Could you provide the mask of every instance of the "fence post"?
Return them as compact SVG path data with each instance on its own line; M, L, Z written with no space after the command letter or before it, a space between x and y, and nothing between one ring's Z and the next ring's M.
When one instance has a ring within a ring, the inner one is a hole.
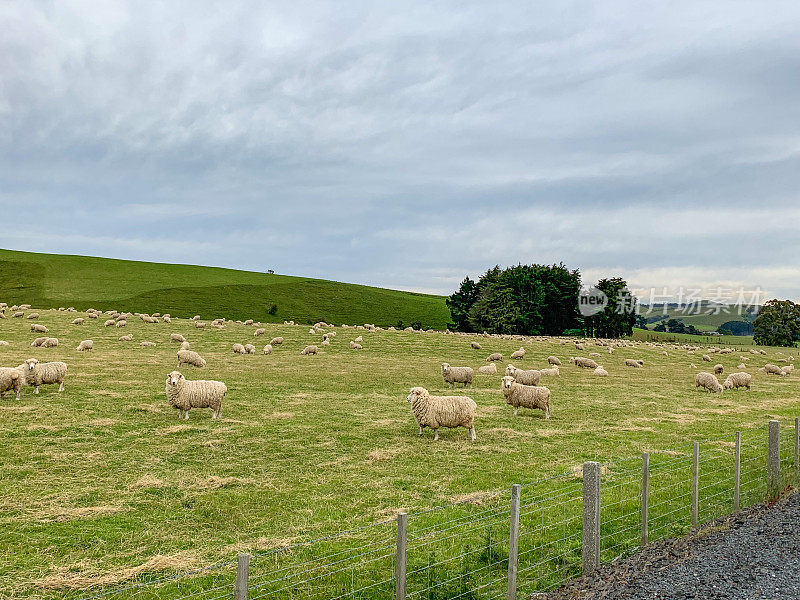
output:
M800 485L800 419L796 418L795 420L794 441L794 458L795 480L795 485Z
M695 441L693 445L692 487L692 527L696 529L699 524L699 442Z
M582 549L583 575L591 574L600 565L600 466L598 462L589 461L583 463L583 516Z
M234 600L247 600L248 596L249 580L249 575L250 555L245 553L240 553L237 558L237 570L234 588Z
M508 560L508 579L507 592L506 596L507 600L516 600L517 592L518 552L519 521L520 505L520 494L521 486L518 484L513 484L511 492L510 525L510 530Z
M641 547L647 546L648 541L648 515L649 493L649 453L643 453L642 458L642 485L641 508Z
M776 420L770 420L768 428L768 496L769 500L774 500L779 496L780 492L780 423Z
M395 596L396 600L405 600L406 596L406 571L407 549L407 512L400 512L397 517L397 539L396 562L395 574L396 584L396 592Z
M741 464L741 432L736 431L735 436L734 461L735 461L734 482L734 511L737 512L740 510L740 486Z

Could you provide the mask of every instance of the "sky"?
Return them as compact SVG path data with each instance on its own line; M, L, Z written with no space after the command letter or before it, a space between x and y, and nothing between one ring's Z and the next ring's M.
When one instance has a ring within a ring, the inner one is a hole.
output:
M0 0L0 208L8 220L0 230L0 248L256 269L446 295L494 265L562 262L581 271L586 284L605 276L624 276L634 290L699 289L706 298L741 287L769 296L800 300L800 2L677 1L663 2L359 2L125 2Z

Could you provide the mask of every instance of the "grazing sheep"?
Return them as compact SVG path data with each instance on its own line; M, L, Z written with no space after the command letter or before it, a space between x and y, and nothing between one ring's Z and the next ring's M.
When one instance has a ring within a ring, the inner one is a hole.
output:
M257 328L254 333L254 337L257 337L265 334L266 333L266 329L264 328Z
M353 349L358 350L363 349L363 346L360 344L354 341L351 341L349 345L350 348Z
M318 351L318 347L315 345L310 345L308 346L307 346L302 350L300 354L303 355L316 355Z
M197 321L201 319L200 315L194 315L191 320Z
M34 393L38 394L40 385L54 384L59 383L58 393L64 391L64 381L67 369L66 363L62 362L56 362L40 363L35 357L27 360L19 367L24 369L24 377L26 385L34 387Z
M642 367L643 365L643 360L627 359L625 361L625 365L629 367L638 368Z
M723 387L719 382L715 375L707 372L701 372L696 375L695 384L696 389L701 388L713 393L719 393L723 391Z
M256 349L254 345L249 343L244 345L245 353L248 354L256 354Z
M71 323L71 324L76 325L83 325L85 321L84 318L75 318Z
M24 311L18 311L13 313L12 317L16 318L20 318L24 316Z
M38 337L30 344L32 348L33 347L41 347L44 342L49 338L45 337Z
M253 325L254 321L253 319L248 319L244 321L244 325L248 325L247 326Z
M581 343L577 343L576 341L575 345L576 349L581 351L585 351L585 346Z
M441 373L444 381L448 384L450 388L454 387L455 383L463 383L465 387L472 386L474 371L471 367L454 367L446 363L442 363L441 368Z
M746 364L744 363L740 363L737 367L738 369L743 370L747 368Z
M205 322L197 321L195 323L195 327L198 329L205 329L206 325L206 323Z
M129 334L119 337L119 341L133 341L133 336L132 334Z
M141 347L155 347L156 345L154 342L150 341L142 341L140 344Z
M34 320L39 318L39 313L34 312L29 314L25 317L25 318L29 320Z
M201 368L206 367L206 362L199 353L191 350L180 350L177 352L178 366L179 369L182 364L186 364Z
M127 325L127 321L125 319L121 319L121 320L116 321L115 326L115 327L119 328L128 326Z
M478 368L478 372L484 374L497 374L497 369L496 364L494 362L488 365L481 366Z
M475 341L472 341L471 344L471 348L478 350L482 349L482 348L481 344Z
M713 367L713 371L715 375L723 374L722 373L725 367L721 364L717 364Z
M46 348L56 347L60 344L58 338L54 338L48 337L42 342L41 347Z
M602 366L599 366L593 371L593 375L600 377L607 377L608 373Z
M49 329L45 326L40 324L32 324L29 329L33 332L47 333Z
M8 342L4 340L0 340L0 346L8 346L10 345L9 342Z
M707 354L703 354L702 356L702 360L706 362L711 362L711 357Z
M536 386L540 379L542 373L538 370L527 370L519 369L510 364L508 364L504 375L512 377L516 381L524 385Z
M190 343L187 341L185 341L181 343L179 350L189 350L190 348Z
M359 336L353 340L357 343L361 343L363 340L363 336Z
M171 319L170 315L167 314L162 317L162 320L166 323L171 323Z
M794 364L790 364L781 368L782 373L784 376L788 375L792 372L794 368Z
M559 376L559 370L557 366L553 366L555 367L540 369L539 372L544 376Z
M784 375L782 369L776 365L770 363L766 363L764 367L762 367L761 371L767 374Z
M233 352L237 354L245 354L246 352L244 345L243 345L239 343L235 343L232 347Z
M281 337L275 337L270 341L269 345L274 346L278 346L282 344L285 338Z
M728 375L723 385L725 390L736 389L734 388L744 387L748 390L750 390L751 380L751 374L744 372L736 372Z
M501 353L492 353L486 358L486 362L501 361L503 357Z
M171 333L170 336L170 342L182 343L186 341L185 337L181 334L175 333Z
M93 341L91 340L84 340L80 342L80 343L76 348L76 350L80 352L93 350Z
M545 411L545 419L550 419L550 390L546 387L524 385L515 381L513 376L506 376L502 378L502 390L506 399L506 403L514 407L514 415L517 415L519 407L523 407L533 409L540 409Z
M179 419L188 420L190 408L212 408L212 419L217 419L221 417L221 407L222 401L227 392L227 387L223 382L210 380L202 380L188 381L179 371L172 371L166 379L166 394L169 404L179 411Z
M104 326L106 327L110 327L115 325L116 321L113 319L109 319L104 322Z
M548 356L547 360L548 364L556 366L561 366L562 363L561 363L560 359L555 356Z
M576 366L583 368L587 368L596 369L599 365L593 360L588 358L580 357L573 357L572 360Z
M266 355L270 355L273 351L273 346L270 344L268 344L264 346L263 353Z
M526 353L525 347L521 347L521 348L511 353L510 358L513 359L523 359Z
M419 426L419 435L423 436L423 428L430 427L434 432L434 441L439 440L438 429L442 427L452 428L463 427L468 429L470 441L474 441L476 437L474 422L478 405L470 398L465 396L432 396L424 387L415 387L410 390L407 400L411 406L412 411Z
M16 400L20 401L21 389L25 382L25 376L24 369L20 367L13 368L5 367L0 367L0 399L8 391L15 391Z
M330 341L329 338L325 337L324 338L321 344L323 346L328 346L330 345Z

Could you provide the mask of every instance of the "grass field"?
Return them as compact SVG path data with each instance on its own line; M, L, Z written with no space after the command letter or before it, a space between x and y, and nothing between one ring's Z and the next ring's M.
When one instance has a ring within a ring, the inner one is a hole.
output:
M322 321L338 323L372 323L384 326L420 322L424 328L444 329L450 317L443 297L324 280L200 266L142 262L82 256L43 254L0 249L0 298L11 304L31 304L38 307L74 306L80 310L91 308L151 313L158 311L188 317L198 313L204 318L256 319L261 321L281 323L288 319L305 324ZM275 316L267 313L272 303L278 307Z
M267 325L267 336L257 338L259 351L273 334L287 339L271 356L232 355L231 344L253 341L254 328L230 322L225 330L197 330L189 320L147 325L134 317L126 329L104 328L100 319L73 326L74 313L42 310L40 320L61 343L56 349L31 348L30 320L0 319L1 365L13 366L30 357L69 363L66 391L59 394L52 385L36 397L28 387L19 403L8 393L0 402L0 596L15 598L61 598L68 586L78 590L124 582L142 565L155 571L201 565L229 558L238 550L257 551L387 519L399 509L419 510L572 469L586 460L637 456L643 450L670 448L693 440L726 436L736 429L800 414L800 385L796 377L778 378L757 373L757 366L786 357L785 350L769 349L767 356L738 353L715 357L730 371L746 356L754 379L753 391L711 396L694 390L692 361L701 366L700 356L648 347L622 348L597 360L611 373L605 380L565 363L576 349L551 341L529 341L523 367L541 367L552 353L564 362L560 376L545 381L552 391L552 419L545 421L543 413L523 410L515 419L500 390L500 375L478 375L470 395L478 403L477 442L468 443L465 429L445 430L436 444L429 432L421 439L405 398L412 385L443 393L440 362L478 367L491 351L508 355L521 345L518 341L480 337L483 350L471 350L468 338L437 333L344 330L316 357L299 356L301 347L321 339L302 326ZM181 368L188 378L222 379L229 388L221 421L211 421L209 410L192 411L189 421L180 422L164 398L164 378L175 366L176 345L168 342L170 332L181 332L208 361L206 369ZM75 352L79 340L94 339L94 352ZM645 369L624 368L624 358L643 358ZM363 334L364 351L350 351L348 341ZM133 334L135 342L118 342L121 334ZM155 341L156 348L139 347L141 340Z
M645 317L650 318L666 314L668 319L675 318L687 325L694 325L698 330L706 332L715 331L725 323L729 321L742 321L747 319L739 312L738 307L732 304L722 305L715 305L704 301L695 308L684 312L673 306L668 306L665 313L663 306L657 306L653 308L652 312L648 312L647 307L642 307L642 313ZM651 329L656 323L647 326Z
M653 342L718 346L753 346L753 336L732 336L728 335L722 336L682 334L678 333L659 332L634 328L634 330L632 338L639 341Z

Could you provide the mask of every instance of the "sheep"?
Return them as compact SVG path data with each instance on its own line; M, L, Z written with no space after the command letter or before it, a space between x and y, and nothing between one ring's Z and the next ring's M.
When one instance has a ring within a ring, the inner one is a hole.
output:
M434 432L434 442L439 440L438 429L441 427L453 428L462 427L468 429L470 441L474 441L476 437L474 424L477 408L477 404L471 398L464 396L432 396L424 387L413 387L407 397L410 406L419 427L419 435L422 436L425 427L430 427Z
M190 343L187 341L185 341L181 343L179 350L189 350L190 348Z
M253 319L246 319L243 324L248 326L253 325L254 322Z
M80 342L80 343L76 348L76 350L80 352L93 350L93 341L91 340L84 340Z
M263 350L263 352L265 355L269 355L271 354L273 350L273 346L270 344L266 344Z
M723 374L722 373L725 367L721 364L717 364L713 367L713 371L715 375Z
M245 353L248 354L256 354L256 349L254 345L249 343L244 345Z
M83 325L85 320L83 319L85 318L75 318L71 323L71 324L76 325Z
M39 318L39 313L34 312L29 314L25 317L25 318L29 320L34 320Z
M455 383L463 383L465 387L472 386L474 371L471 367L454 367L446 363L442 363L441 368L441 372L444 382L448 383L450 388L454 387Z
M328 346L330 345L330 341L329 338L325 337L322 342L321 345L322 346Z
M119 328L127 326L127 321L124 319L120 319L122 320L118 320L115 324L116 327Z
M510 358L513 359L524 359L524 357L526 353L526 351L524 347L519 347L521 348L511 353Z
M728 375L723 384L724 389L728 390L740 387L744 387L748 390L750 390L751 380L751 374L744 372L736 372Z
M222 412L222 401L227 392L227 387L223 382L210 380L202 380L188 381L179 371L172 371L166 379L166 394L169 404L179 411L179 419L188 420L190 408L212 408L212 419L220 419Z
M363 340L363 336L357 336L359 337L355 338L354 342L359 343L361 343Z
M170 315L167 314L162 317L162 320L166 323L171 323L171 319Z
M150 341L142 341L140 344L141 347L155 347L156 345L154 342Z
M274 346L278 346L282 344L284 340L284 338L279 336L280 337L275 337L270 341L269 345Z
M643 360L627 359L625 361L625 365L629 367L635 368L639 368L643 366Z
M132 334L129 334L119 337L119 341L133 341L133 336Z
M503 357L504 356L500 353L492 353L486 358L486 362L501 361Z
M506 399L506 403L514 407L514 416L517 415L519 407L523 407L533 409L540 409L545 411L545 419L550 419L550 390L546 387L524 385L515 381L514 377L510 376L506 376L502 378L502 390Z
M474 349L478 350L482 349L482 348L481 344L475 341L472 341L471 344L471 348Z
M781 368L782 373L784 376L788 375L792 372L794 368L794 364L790 364L785 366Z
M524 385L536 386L540 380L541 372L537 370L527 370L519 369L510 364L508 364L504 375L512 377L516 381Z
M496 363L493 362L488 365L483 365L478 368L478 372L484 374L496 374L497 370Z
M40 385L52 384L59 383L58 393L64 391L64 381L67 369L66 363L62 362L56 362L40 363L35 357L27 360L19 367L24 368L25 385L34 387L34 393L38 394Z
M8 342L4 340L0 340L0 346L8 346L10 345L9 342Z
M197 321L195 323L195 327L198 329L205 329L206 325L206 323L205 322Z
M555 356L548 356L547 360L548 364L556 366L561 366L562 363L561 363L560 359Z
M234 343L232 347L232 351L237 354L245 354L246 352L244 345L243 345L239 343Z
M581 351L585 351L585 346L581 343L577 343L576 341L575 345L576 349Z
M711 357L707 354L703 354L702 356L702 360L706 362L711 362Z
M11 368L7 367L0 367L0 399L7 391L15 391L16 401L20 401L21 389L25 382L25 375L24 370L20 367Z
M316 355L318 351L318 347L315 345L310 345L308 346L307 346L302 350L300 354L303 355Z
M195 321L199 321L201 318L201 316L199 315L194 315L191 320Z
M557 366L553 366L555 367L540 369L539 371L541 375L546 376L559 376L559 370Z
M737 369L744 370L747 368L746 364L742 362L737 367Z
M600 377L607 377L608 373L602 366L599 366L593 371L593 375Z
M360 344L354 341L351 341L349 345L350 348L353 349L358 350L363 349L363 346Z
M104 322L104 327L110 327L115 325L116 321L113 319L109 319Z
M191 365L200 368L206 367L206 361L200 355L200 354L191 350L180 350L177 352L178 368L183 364Z
M175 333L171 333L170 336L170 342L182 343L186 341L185 337L181 334Z
M599 366L594 360L582 357L573 357L572 360L575 365L584 368L588 368L595 369Z
M49 338L45 337L38 337L30 344L32 348L33 347L41 347L44 342Z
M46 333L49 331L47 327L43 325L39 324L31 324L30 329L33 332Z
M715 375L707 372L701 372L696 375L695 384L696 389L701 388L713 393L720 393L723 391L723 387L719 382Z
M264 328L257 328L254 333L254 337L257 337L265 334L266 333L266 329Z
M46 348L56 347L60 344L58 338L52 338L48 337L42 342L41 347Z
M762 367L761 371L767 374L784 375L784 374L779 366L772 364L768 363L763 367Z
M20 318L24 316L24 311L18 311L13 313L12 317L19 318Z

